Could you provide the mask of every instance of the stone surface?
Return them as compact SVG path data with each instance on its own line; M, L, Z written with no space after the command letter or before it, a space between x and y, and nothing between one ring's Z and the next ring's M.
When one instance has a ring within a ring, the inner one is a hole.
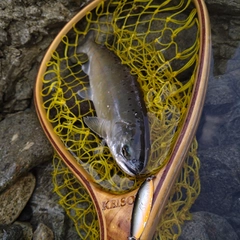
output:
M230 1L222 0L206 0L206 3L208 7L210 14L230 14L230 13L234 15L239 16L240 6L240 2L237 0L228 0Z
M23 222L17 221L15 222L14 223L14 224L19 225L21 226L23 233L24 240L32 240L33 236L33 230L31 224L27 222Z
M52 230L50 229L45 225L41 223L40 223L37 228L33 235L33 240L54 240L54 236Z
M43 132L43 131L36 116L34 111L24 111L26 112L21 112L10 115L0 122L0 192L9 185L15 181L18 177L27 172L32 168L40 163L51 159L53 153L52 148Z
M28 223L16 221L11 225L0 225L0 239L5 240L32 240L33 234L32 228L30 224Z
M31 104L32 92L34 85L36 74L40 61L49 45L59 31L79 10L84 1L78 0L72 0L68 1L64 0L42 1L28 0L21 1L17 0L11 0L9 1L1 0L0 5L0 47L1 45L0 56L0 115L4 115L8 113L24 110Z
M180 240L195 240L193 239L202 240L227 240L225 239L237 240L239 239L237 235L234 230L225 218L219 216L211 213L203 212L195 212L192 217L193 219L190 221L186 221L184 225L182 230L182 234L179 239Z
M30 173L20 178L11 186L6 190L0 194L0 224L10 224L15 221L22 211L31 196L35 186L35 177L31 174Z
M25 240L24 237L23 230L21 226L16 224L12 224L14 225L4 226L0 226L0 236L2 240Z
M32 209L31 213L30 222L35 230L38 227L39 223L42 223L52 230L54 234L55 240L65 239L66 229L66 213L58 203L59 199L57 195L53 192L54 186L52 181L52 177L53 167L52 162L47 162L49 163L42 164L35 168L33 171L36 177L36 186L33 194L30 200L26 206Z
M205 160L201 162L200 176L201 180L201 192L192 210L208 211L222 216L226 216L231 212L234 199L234 197L239 191L239 187L240 183L239 178L239 169L233 167L234 163L231 161L235 161L235 165L238 166L240 162L239 160L240 154L239 149L237 152L233 145L232 149L234 152L230 155L232 156L229 160L228 156L231 149L227 148L223 149L222 147L214 148L210 148L209 151L199 152L199 158ZM239 209L234 210L239 212Z

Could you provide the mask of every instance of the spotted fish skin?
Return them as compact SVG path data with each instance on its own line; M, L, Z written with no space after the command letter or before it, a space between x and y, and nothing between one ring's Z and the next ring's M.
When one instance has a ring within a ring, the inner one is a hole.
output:
M88 62L82 66L83 71L89 76L89 88L83 94L82 90L79 94L82 98L87 98L93 101L97 116L95 117L84 117L84 121L87 126L105 140L114 158L121 169L129 175L134 176L142 174L148 162L150 147L150 138L148 116L142 93L138 82L135 77L130 74L130 69L121 63L119 58L105 47L95 43L92 37L88 37L84 44L79 47L77 51L88 55Z

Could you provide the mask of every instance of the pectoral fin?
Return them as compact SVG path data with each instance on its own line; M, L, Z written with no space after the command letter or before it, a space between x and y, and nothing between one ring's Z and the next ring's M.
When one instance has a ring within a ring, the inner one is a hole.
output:
M91 130L97 134L102 138L106 138L107 136L107 126L109 126L109 121L96 117L85 117L83 118L85 123Z
M92 92L90 86L91 85L88 85L82 88L82 89L77 92L80 97L84 99L92 100Z
M82 68L83 72L87 74L88 75L89 75L90 69L90 65L89 61L87 62L83 64L82 63Z

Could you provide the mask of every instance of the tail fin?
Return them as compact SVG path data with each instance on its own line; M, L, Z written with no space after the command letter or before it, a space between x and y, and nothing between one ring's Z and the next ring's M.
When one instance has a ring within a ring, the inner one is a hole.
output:
M75 64L77 63L79 59L84 61L85 58L82 59L82 56L84 56L80 53L86 53L87 44L93 42L95 37L95 32L92 30L90 30L90 31L85 34L87 35L82 35L82 36L79 40L77 46L76 46L69 48L69 57L72 63Z

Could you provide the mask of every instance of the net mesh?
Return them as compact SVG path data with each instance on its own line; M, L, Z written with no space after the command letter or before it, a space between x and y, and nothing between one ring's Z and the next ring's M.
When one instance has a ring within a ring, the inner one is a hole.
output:
M136 75L142 89L151 125L151 152L147 171L152 174L159 170L168 160L185 118L194 82L197 65L199 44L198 22L196 15L196 9L187 1L176 2L164 1L161 5L154 1L111 1L107 4L103 1L93 12L89 12L84 19L74 25L68 35L62 37L62 41L58 48L53 52L52 58L48 63L48 67L43 79L43 87L42 94L48 120L53 125L55 133L60 137L64 144L85 171L91 175L94 181L106 190L118 193L129 191L139 186L143 180L129 177L121 171L113 159L107 146L103 146L99 137L84 125L83 117L96 115L91 101L81 98L77 92L85 90L88 83L88 76L81 70L81 65L87 61L86 56L78 52L78 47L82 37L92 30L96 33L95 42L103 44L117 55L123 63L130 67L132 75ZM185 38L189 36L187 43L181 37Z
M186 220L191 220L191 215L189 210L193 203L194 203L200 192L200 185L199 174L200 162L197 156L197 141L194 139L180 174L175 183L171 191L169 199L155 233L153 240L177 240L181 233L181 225ZM57 154L55 154L53 163L54 163L53 181L55 186L54 191L59 195L60 199L59 203L66 211L69 217L73 220L76 229L79 235L80 239L99 239L99 228L97 216L94 205L88 193L75 177L65 165Z
M108 147L102 144L99 137L84 125L83 117L96 115L92 102L86 99L82 99L78 93L86 90L89 81L81 66L88 61L87 56L79 52L79 47L90 30L94 32L94 41L100 45L103 45L118 56L122 64L129 66L131 75L135 75L141 87L149 116L151 136L151 152L147 171L152 175L165 165L169 159L170 155L185 119L195 79L198 62L199 40L199 28L196 10L191 0L171 0L163 1L151 0L127 1L113 0L102 2L82 19L74 25L67 35L62 36L62 40L57 49L53 52L52 57L47 64L47 69L42 79L43 85L42 91L43 105L46 111L48 121L52 124L54 131L81 167L91 176L93 181L105 190L118 194L132 190L140 186L144 178L133 178L122 172L113 159ZM54 161L54 178L55 190L61 198L60 202L74 222L81 239L97 239L98 225L95 210L90 198L85 190L59 159L55 154ZM176 235L174 231L180 232L180 222L189 217L188 210L199 191L198 169L199 165L196 155L196 142L194 142L179 179L175 186L164 216L167 220L161 222L156 238L169 239Z

